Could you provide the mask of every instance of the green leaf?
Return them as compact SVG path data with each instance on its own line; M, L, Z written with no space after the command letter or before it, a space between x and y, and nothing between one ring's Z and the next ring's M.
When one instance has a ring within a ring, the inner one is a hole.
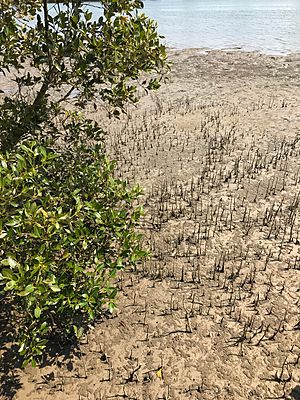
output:
M55 68L59 71L62 71L62 65L60 64L56 61L54 63Z
M75 325L73 325L73 328L76 338L79 339L83 336L84 330L83 326L82 328L81 326L78 330L78 327Z
M24 368L31 362L31 358L25 358L22 364L22 368ZM21 354L20 352L20 355L24 355L26 354L26 350L23 350Z
M113 313L116 308L115 304L111 302L110 302L108 306L109 310L109 311L112 315Z
M33 285L31 284L30 284L26 286L24 290L18 293L19 296L23 297L27 296L31 293L34 292L35 289Z
M43 322L40 328L40 329L42 333L46 333L49 329L47 322L45 322L47 321Z
M1 261L1 264L7 266L11 266L9 267L14 268L17 264L17 262L13 259L10 257L8 257L8 258Z
M5 286L5 290L4 288L5 291L9 291L16 287L17 286L17 282L14 280L10 280L12 281L8 281Z
M113 289L112 289L109 295L109 297L110 299L114 299L116 297L117 293L117 289L115 288Z
M3 269L2 271L1 269L1 273L4 278L9 279L13 281L17 281L18 278L17 277L11 270L7 269Z
M39 306L37 306L34 311L34 314L37 319L40 318L41 312L41 310Z
M5 160L1 160L1 164L4 169L7 169L7 164Z
M19 348L18 352L22 355L24 355L25 347L25 343L22 343L20 347Z
M50 284L49 287L50 285L50 289L54 292L59 292L62 290L56 285L54 285Z
M31 284L27 285L25 288L25 292L28 294L32 293L34 290L34 286Z

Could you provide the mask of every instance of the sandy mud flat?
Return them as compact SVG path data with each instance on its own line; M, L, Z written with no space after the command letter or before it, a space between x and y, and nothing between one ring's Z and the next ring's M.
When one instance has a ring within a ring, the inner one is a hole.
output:
M73 354L53 356L52 364L38 369L13 369L7 352L2 348L0 399L33 400L98 400L114 399L159 400L300 399L300 222L299 215L300 193L300 55L273 56L235 51L205 51L195 50L169 51L173 66L167 83L156 93L142 99L137 109L130 110L127 117L116 123L103 122L109 132L106 146L110 157L118 161L118 175L132 183L138 183L146 190L140 201L146 212L141 228L153 259L120 276L119 311L96 325Z

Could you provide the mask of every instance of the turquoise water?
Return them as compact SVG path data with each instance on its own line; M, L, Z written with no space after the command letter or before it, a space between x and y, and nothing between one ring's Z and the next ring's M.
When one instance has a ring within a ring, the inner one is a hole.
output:
M167 46L180 49L185 48L208 48L212 49L239 48L246 50L255 50L272 54L295 52L300 52L300 0L144 0L144 12L158 22L160 34L164 35ZM101 14L95 7L91 6L93 12Z

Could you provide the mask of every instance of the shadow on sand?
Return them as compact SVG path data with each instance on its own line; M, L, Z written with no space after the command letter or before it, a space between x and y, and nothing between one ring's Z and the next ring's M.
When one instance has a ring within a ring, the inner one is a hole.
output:
M18 390L22 387L20 380L20 376L18 372L20 370L22 363L22 359L19 355L18 350L18 346L14 343L15 335L15 329L11 320L11 305L4 298L0 296L0 399L13 399ZM60 365L67 361L67 368L72 370L72 355L79 356L81 354L78 350L78 345L75 341L62 344L59 342L59 338L51 338L46 352L47 358L41 365L42 368L53 364ZM51 376L43 378L51 380Z
M290 395L291 399L296 400L300 400L300 386L298 385L291 391Z

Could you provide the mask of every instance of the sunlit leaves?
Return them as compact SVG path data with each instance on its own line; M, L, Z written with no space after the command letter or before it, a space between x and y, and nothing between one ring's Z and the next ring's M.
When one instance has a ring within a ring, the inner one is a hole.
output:
M34 142L25 142L10 153L0 154L0 179L2 183L0 191L0 228L7 235L2 235L0 246L0 292L8 301L13 302L15 311L13 315L18 324L17 329L21 355L25 358L25 365L28 361L34 364L44 354L49 334L59 334L62 340L71 335L80 336L86 328L88 321L94 320L105 307L112 311L115 307L116 289L111 281L119 271L143 258L146 254L140 247L140 237L134 232L142 210L132 208L132 203L140 193L139 188L128 189L125 183L114 178L113 173L114 166L103 154L100 146L86 149L82 148L76 154L65 152L60 154Z
M22 1L2 0L0 4L0 73L17 72L14 79L17 89L16 93L2 97L0 107L0 262L0 293L15 306L13 316L18 320L17 337L20 346L19 354L24 357L24 366L29 363L35 364L45 353L49 335L58 334L62 340L73 335L81 337L88 322L97 318L105 305L112 313L116 305L116 289L112 283L118 271L146 256L140 245L140 236L134 232L143 210L133 208L132 203L141 192L138 187L129 189L125 183L114 178L114 164L106 158L99 144L92 148L86 148L84 144L97 141L101 143L103 132L97 123L82 118L79 112L64 111L63 103L76 92L76 107L84 107L88 102L100 100L107 104L110 115L118 116L128 102L136 103L137 79L144 73L157 73L157 77L144 78L142 85L147 90L158 89L166 63L166 52L160 41L155 22L138 12L144 4L138 0L103 0L98 2L103 8L103 15L96 21L80 0L52 4L50 13L46 1ZM34 137L44 143L64 141L64 150L59 153L37 143L24 140L29 136Z
M124 109L125 104L129 102L135 103L137 99L136 92L137 86L136 82L142 73L154 72L158 75L145 80L144 86L146 90L158 89L166 66L166 53L158 35L156 23L137 10L142 9L143 3L137 0L103 0L98 2L103 9L103 16L95 20L91 12L84 6L83 1L54 3L45 8L41 1L21 2L14 2L7 0L0 7L0 72L6 73L13 66L22 72L16 79L19 89L18 96L14 98L16 110L22 105L26 111L23 115L25 122L15 134L13 144L29 132L25 115L32 116L33 121L40 121L41 115L45 116L41 123L53 120L53 114L57 115L61 103L73 92L77 94L77 106L83 107L89 102L97 99L106 102L111 115L118 116ZM12 121L4 112L2 118L8 131ZM10 142L6 140L4 148L8 148ZM52 96L51 104L48 97L51 91ZM6 136L13 135L11 130ZM35 73L29 68L34 67ZM6 101L6 106L10 103Z

